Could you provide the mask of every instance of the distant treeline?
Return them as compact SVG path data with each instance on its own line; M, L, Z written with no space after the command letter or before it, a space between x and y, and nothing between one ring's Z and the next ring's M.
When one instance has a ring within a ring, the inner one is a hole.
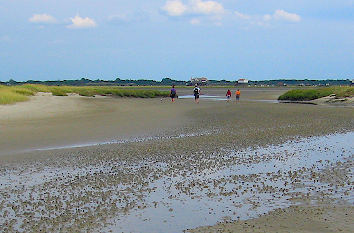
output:
M77 80L69 80L47 81L38 81L30 80L23 82L18 82L12 79L6 82L1 82L0 80L0 85L10 85L35 84L39 84L53 86L118 86L166 86L175 85L186 86L193 84L189 81L184 81L174 80L169 78L165 78L161 81L149 80L139 79L141 80L124 80L118 78L114 80L92 80L85 78ZM348 79L344 80L308 80L310 79L298 80L279 79L277 80L249 81L246 85L257 86L327 86L348 85L352 85L352 81ZM217 80L209 80L206 85L219 86L238 85L237 81Z

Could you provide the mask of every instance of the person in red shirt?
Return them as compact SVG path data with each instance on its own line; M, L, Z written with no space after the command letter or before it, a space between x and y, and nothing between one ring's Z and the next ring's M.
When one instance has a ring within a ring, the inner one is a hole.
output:
M227 100L227 102L229 102L232 94L230 90L228 90L226 94Z

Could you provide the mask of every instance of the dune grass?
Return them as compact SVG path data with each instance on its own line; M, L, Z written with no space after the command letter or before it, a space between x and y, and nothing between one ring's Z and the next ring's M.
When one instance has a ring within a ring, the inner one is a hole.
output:
M12 104L18 102L26 101L30 98L28 96L17 93L9 90L1 89L0 90L0 104Z
M282 100L301 101L305 101L314 100L316 99L328 96L332 94L335 94L337 98L346 97L350 97L354 96L354 87L346 86L337 86L335 87L330 87L310 89L297 89L291 90L282 95L277 99Z
M115 86L82 86L78 87L74 86L49 86L41 85L25 84L27 85L13 86L0 86L0 104L12 104L18 102L29 100L29 96L32 96L39 92L48 92L55 96L66 96L70 93L74 93L78 94L82 96L86 96L90 97L96 95L108 95L122 97L146 98L163 97L167 97L170 93L167 91L161 91L152 89L148 90L132 88L123 88Z

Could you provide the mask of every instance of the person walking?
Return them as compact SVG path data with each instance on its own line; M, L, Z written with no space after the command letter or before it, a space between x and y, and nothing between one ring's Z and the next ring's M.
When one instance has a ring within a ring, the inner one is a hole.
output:
M236 98L236 102L237 102L241 99L240 98L241 93L239 89L237 89L236 93L235 91Z
M200 90L200 89L196 83L195 86L193 90L194 95L195 99L195 103L199 104Z
M228 88L227 94L226 92L227 102L229 102L232 94L230 90Z
M177 92L175 88L175 85L172 85L172 90L171 88L170 93L171 101L174 102L177 95Z

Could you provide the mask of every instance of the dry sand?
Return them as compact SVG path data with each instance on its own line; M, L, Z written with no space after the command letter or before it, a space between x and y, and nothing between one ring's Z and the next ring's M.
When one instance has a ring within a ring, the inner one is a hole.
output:
M349 106L354 107L354 97L338 98L337 98L333 95L331 96L325 97L311 101L315 104L322 105L326 105L343 106Z
M140 135L151 135L156 134L163 130L171 129L180 125L187 120L182 113L191 110L194 106L189 104L177 103L178 106L184 105L178 108L171 105L168 99L140 99L118 98L109 98L100 97L92 98L76 96L60 97L44 94L33 97L30 101L8 106L0 106L0 127L1 131L0 138L0 155L13 154L31 149L81 144L123 139Z
M346 213L353 211L351 202L340 203L341 198L352 200L353 181L353 147L344 143L345 149L335 147L340 141L321 146L315 142L298 140L307 137L354 131L354 113L352 108L336 108L324 106L274 104L266 102L246 101L242 99L272 99L287 90L281 89L244 89L242 93L241 102L237 104L202 99L199 105L194 104L192 99L179 100L173 105L166 99L131 99L64 97L34 97L33 101L12 106L1 107L0 124L2 128L0 139L1 147L0 186L0 227L7 233L17 230L30 231L84 231L97 232L111 225L114 232L123 231L113 223L136 212L143 215L147 211L152 211L154 216L164 213L162 217L151 224L164 226L162 232L174 232L173 221L177 223L183 219L183 214L194 213L198 209L185 210L178 216L178 206L193 202L195 208L199 208L198 200L213 200L223 208L210 210L207 222L192 226L211 225L219 221L220 214L230 217L234 216L223 203L238 201L232 206L247 216L248 212L256 214L266 206L267 211L283 205L276 200L284 199L287 206L305 202L304 206L287 208L281 216L278 211L257 219L248 221L266 232L281 231L284 225L276 225L280 217L291 220L287 226L290 232L300 216L309 219L313 230L329 227L352 230L352 225L341 228L340 224L344 225L353 218L328 217L334 224L327 225L322 218L325 214L329 216L339 209ZM42 151L19 152L31 148L41 148L116 139L125 139L133 137L143 139L139 141L130 140L125 143ZM238 229L244 222L237 222L203 229L213 231ZM251 148L281 145L278 149L259 153ZM256 167L270 161L275 161L269 170L259 171ZM305 162L295 167L286 168L288 163L302 157ZM325 155L326 159L319 157L307 164L306 156L313 152L318 156ZM223 90L209 89L204 94L224 96ZM274 223L273 228L262 228L262 222L265 217ZM300 145L295 151L282 146L287 141L293 141L293 146ZM232 173L214 177L213 174L230 168ZM157 232L141 224L145 232ZM171 215L172 222L164 222L166 215ZM238 167L242 167L250 173L239 173ZM31 112L34 108L45 112L40 114ZM142 232L132 228L136 226L134 221L129 231ZM319 208L323 214L312 214ZM305 233L309 223L305 222L303 227ZM255 202L249 195L259 198ZM158 199L151 200L157 192ZM191 220L199 215L190 215ZM187 89L180 92L190 94ZM303 210L301 216L296 210ZM46 108L38 108L38 103ZM249 204L251 209L243 209ZM148 218L141 223L149 223ZM186 225L183 229L192 228Z
M303 104L322 105L330 106L343 107L354 107L354 97L336 98L335 94L330 96L324 97L318 99L307 101L290 101L286 100L284 101L280 101L281 103L290 104Z

